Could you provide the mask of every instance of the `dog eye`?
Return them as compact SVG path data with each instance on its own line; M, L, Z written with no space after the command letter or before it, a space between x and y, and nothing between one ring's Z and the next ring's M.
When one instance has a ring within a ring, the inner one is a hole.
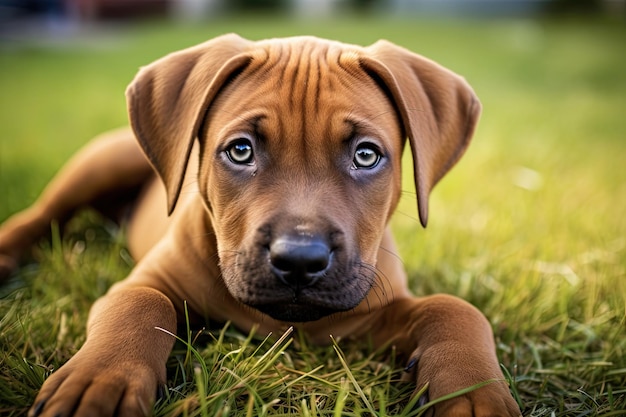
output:
M359 169L370 169L375 167L379 163L381 156L377 150L370 144L361 144L357 149L354 155L353 164L354 168Z
M250 142L246 139L240 139L231 145L226 151L228 157L233 163L238 164L251 164L254 159L254 155L252 146Z

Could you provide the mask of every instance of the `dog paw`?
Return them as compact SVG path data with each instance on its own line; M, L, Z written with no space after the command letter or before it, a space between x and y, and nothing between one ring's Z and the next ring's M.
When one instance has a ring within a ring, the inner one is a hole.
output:
M147 416L152 414L152 408L160 381L155 372L150 368L139 363L119 363L109 361L104 358L91 358L81 357L80 352L47 379L28 414L29 417L45 417L86 416L101 417L118 415L123 416Z
M456 346L438 346L424 351L416 350L407 364L405 371L405 379L411 379L417 383L414 395L420 395L416 403L416 407L425 409L425 416L432 417L442 416L475 417L521 417L520 408L513 398L505 381L496 364L481 358L469 349L463 349ZM423 389L427 384L427 390Z

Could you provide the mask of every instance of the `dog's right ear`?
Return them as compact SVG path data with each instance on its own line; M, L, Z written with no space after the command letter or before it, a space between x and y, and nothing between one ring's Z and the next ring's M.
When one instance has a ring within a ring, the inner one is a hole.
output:
M229 34L215 38L202 44L170 54L141 69L127 89L126 94L130 123L141 146L166 187L169 215L174 210L182 185L189 156L199 129L210 104L227 81L250 62L250 56L244 53L254 43L233 34Z

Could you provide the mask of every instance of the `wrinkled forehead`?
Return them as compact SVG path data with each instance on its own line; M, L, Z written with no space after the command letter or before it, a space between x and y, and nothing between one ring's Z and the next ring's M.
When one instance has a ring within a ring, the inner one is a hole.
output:
M313 77L319 78L326 73L338 72L343 74L358 77L366 75L360 67L359 58L363 53L362 48L333 41L320 39L312 37L297 37L295 38L277 39L258 42L251 52L252 59L249 67L251 71L257 70L266 71L275 67L287 71L299 71L294 77L301 80Z
M326 93L336 97L351 90L357 91L365 85L375 86L373 81L361 67L359 63L360 48L329 41L307 37L262 41L251 53L252 58L249 66L244 70L244 74L251 80L270 89L275 93L281 93L295 98L308 100L310 105L320 104L315 102L330 97L322 97Z
M328 128L331 120L348 125L374 125L383 130L395 130L399 124L398 117L392 102L381 87L361 66L359 60L362 50L358 47L308 37L261 41L250 53L250 63L227 85L217 102L221 109L239 118L251 118L256 112L278 116L284 122L290 121L292 129L315 129L322 126Z

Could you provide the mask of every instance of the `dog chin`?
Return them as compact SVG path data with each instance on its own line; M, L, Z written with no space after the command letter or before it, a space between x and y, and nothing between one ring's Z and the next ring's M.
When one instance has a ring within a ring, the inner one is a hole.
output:
M276 320L291 323L297 323L315 321L340 311L323 307L298 304L265 304L263 305L255 305L253 307Z

